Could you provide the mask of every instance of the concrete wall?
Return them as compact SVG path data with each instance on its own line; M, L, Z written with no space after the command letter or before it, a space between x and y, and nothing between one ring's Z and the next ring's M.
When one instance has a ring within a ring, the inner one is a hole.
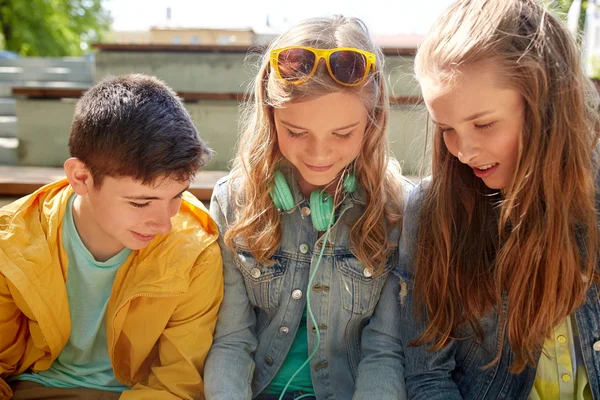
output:
M247 56L245 52L234 51L190 52L155 51L151 52L119 51L103 51L96 54L96 60L94 80L98 81L106 75L119 75L124 73L139 72L157 76L177 91L191 92L243 93L255 74L258 56ZM19 164L31 166L60 166L68 156L67 142L75 103L75 99L50 100L18 98L16 103L17 121L17 134L19 141ZM186 106L204 141L216 152L207 170L226 170L236 146L238 130L239 102L230 100L188 102ZM425 108L421 105L394 105L389 126L391 151L403 163L406 174L412 174L418 170L423 147ZM418 87L412 76L412 56L386 55L385 76L393 96L421 96Z
M229 52L169 52L165 51L147 52L131 52L101 51L96 54L95 65L95 82L108 75L118 75L134 72L138 72L153 75L163 80L177 91L231 93L244 92L255 77L260 59L259 53ZM417 84L412 75L413 60L412 56L386 55L384 75L394 96L419 96L420 92Z
M16 104L17 120L17 136L19 140L19 164L28 166L59 167L69 157L68 148L68 139L70 132L71 121L74 111L75 99L50 100L17 98Z
M109 75L115 76L131 72L144 73L156 76L177 91L199 91L224 93L243 92L252 78L251 68L244 68L244 53L188 52L109 52L101 51L96 56L95 82Z
M384 75L392 96L421 96L420 88L417 82L414 78L413 67L414 58L411 56L399 56L387 55L385 59L385 64Z
M19 157L21 165L34 166L61 166L68 157L68 138L70 131L70 126L76 99L49 100L17 98L17 129L19 141ZM196 103L186 103L186 107L199 131L201 138L216 152L206 170L226 170L234 153L238 134L238 103L234 101L203 101ZM390 147L395 156L403 163L405 172L411 174L417 170L420 157L422 153L422 142L425 111L423 106L393 106L389 125Z
M425 142L425 132L427 112L423 105L409 105L405 106L393 106L389 126L390 150L402 165L403 173L407 175L417 175L420 170L424 152Z

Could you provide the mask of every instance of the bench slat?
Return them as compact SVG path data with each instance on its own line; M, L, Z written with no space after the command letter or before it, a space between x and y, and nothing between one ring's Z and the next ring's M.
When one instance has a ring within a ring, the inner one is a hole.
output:
M22 167L0 166L0 195L5 196L22 196L27 195L45 185L65 177L64 172L62 168ZM209 201L212 194L212 191L217 181L222 177L229 173L226 171L201 171L196 176L194 181L191 185L189 191L201 201Z

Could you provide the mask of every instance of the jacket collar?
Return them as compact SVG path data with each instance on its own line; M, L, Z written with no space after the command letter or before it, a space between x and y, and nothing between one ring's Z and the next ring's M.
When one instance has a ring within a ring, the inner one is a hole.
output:
M283 174L290 189L296 207L305 201L306 197L302 193L298 184L297 177L296 179L297 169L292 164L284 160L279 166L279 169ZM366 205L367 201L367 197L363 187L359 183L358 187L353 193L349 193L344 199L341 206L344 207L350 205L350 203L358 203L356 204Z

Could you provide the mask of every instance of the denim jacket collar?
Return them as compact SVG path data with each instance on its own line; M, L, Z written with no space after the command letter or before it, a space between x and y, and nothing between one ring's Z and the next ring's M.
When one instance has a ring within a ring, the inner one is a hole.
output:
M279 166L279 170L282 172L291 191L294 202L295 208L305 201L307 200L300 190L296 176L296 168L288 162L282 162ZM346 209L350 203L365 205L367 204L367 199L366 192L362 186L359 183L355 191L346 195L339 209Z

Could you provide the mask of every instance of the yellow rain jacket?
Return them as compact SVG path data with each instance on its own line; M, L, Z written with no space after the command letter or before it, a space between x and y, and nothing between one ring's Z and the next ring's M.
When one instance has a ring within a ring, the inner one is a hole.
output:
M124 391L120 399L204 399L203 376L205 359L211 345L219 307L223 296L223 281L221 253L217 243L218 228L201 203L189 193L184 193L180 211L172 220L173 227L170 233L158 236L144 249L133 252L117 272L106 312L106 322L108 349L116 378L133 389ZM73 192L67 181L63 180L44 187L36 192L0 209L0 399L10 399L12 392L5 380L7 376L21 373L30 368L35 372L48 369L61 352L70 337L71 322L66 289L68 266L67 255L62 245L62 224L68 198Z

